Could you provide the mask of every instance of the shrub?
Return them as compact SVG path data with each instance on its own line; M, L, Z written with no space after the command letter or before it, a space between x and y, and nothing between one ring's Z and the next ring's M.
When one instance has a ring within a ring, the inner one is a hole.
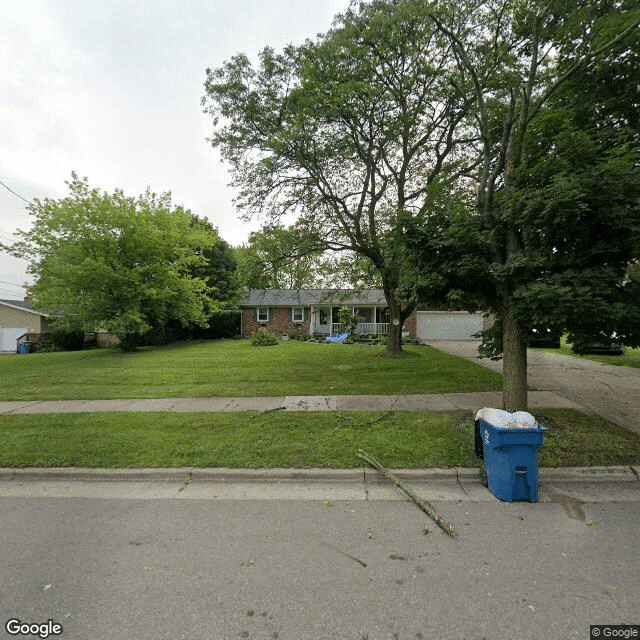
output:
M251 344L254 346L273 346L278 344L278 340L275 334L271 333L258 331L254 331L251 336Z
M240 334L240 329L241 315L240 311L234 310L219 310L213 312L209 320L209 330L206 337L211 339L232 338Z
M54 344L52 340L44 340L38 344L31 345L30 350L31 352L48 353L58 351L58 348Z
M82 350L84 346L84 331L80 329L72 330L74 329L53 328L51 332L52 337L51 340L55 347L68 351Z
M347 331L352 335L358 323L358 319L353 316L353 312L351 308L346 306L342 306L339 310L339 318L340 328L343 332Z
M299 333L295 338L296 340L306 342L315 340L315 336L313 334L309 333Z

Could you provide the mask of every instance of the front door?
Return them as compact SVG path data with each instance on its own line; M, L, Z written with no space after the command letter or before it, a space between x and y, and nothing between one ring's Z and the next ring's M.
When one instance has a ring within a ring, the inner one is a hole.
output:
M315 320L316 330L318 333L327 334L331 334L331 310L328 308L320 308L316 310L316 316Z

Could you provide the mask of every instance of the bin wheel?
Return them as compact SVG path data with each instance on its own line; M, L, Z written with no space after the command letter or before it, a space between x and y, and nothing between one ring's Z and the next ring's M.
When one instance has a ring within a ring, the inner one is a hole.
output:
M488 480L485 467L480 469L481 482L484 487L488 487Z

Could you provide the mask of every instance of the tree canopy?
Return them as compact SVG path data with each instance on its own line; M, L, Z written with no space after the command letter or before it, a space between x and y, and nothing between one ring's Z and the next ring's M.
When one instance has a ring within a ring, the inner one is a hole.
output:
M34 223L30 231L20 232L22 239L13 248L13 252L30 260L29 272L37 281L29 290L37 307L62 314L61 322L64 326L92 331L103 328L117 336L124 348L134 348L137 335L170 321L200 325L206 324L209 312L220 301L211 295L216 292L207 281L207 273L196 273L208 264L206 253L214 251L222 243L216 231L209 225L194 221L194 217L180 206L172 206L170 194L157 195L148 191L137 198L126 196L120 189L111 194L90 187L88 181L72 173L68 195L58 200L36 200L28 207Z
M638 290L626 275L638 252L640 214L638 118L629 97L638 95L638 9L629 3L579 2L574 6L555 2L523 3L498 0L478 4L461 1L451 5L448 14L430 16L450 42L460 73L454 84L457 91L474 97L475 108L470 126L478 131L478 171L466 193L459 183L444 191L440 210L432 200L432 208L422 220L408 219L410 254L416 257L417 287L424 298L449 299L473 308L480 304L496 313L498 322L492 336L494 352L504 352L505 408L526 408L526 345L534 325L570 331L572 338L599 336L606 340L615 332L630 344L638 344Z
M454 177L468 170L461 151L467 133L458 126L467 111L470 100L453 92L441 70L449 65L450 47L424 14L423 2L377 2L355 4L337 19L328 34L298 46L289 46L279 53L265 47L255 66L244 53L234 56L218 69L207 71L203 107L213 118L214 130L211 139L229 165L238 196L236 203L246 216L263 215L276 221L286 213L295 214L299 225L309 234L323 239L325 248L354 252L368 259L379 274L393 321L389 344L390 350L401 350L401 325L414 307L416 301L398 297L398 288L406 276L395 235L398 211L423 211L430 192L442 172Z

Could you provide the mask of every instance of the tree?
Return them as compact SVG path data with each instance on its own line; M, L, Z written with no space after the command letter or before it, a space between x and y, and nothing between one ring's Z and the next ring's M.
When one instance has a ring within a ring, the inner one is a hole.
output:
M236 249L239 269L239 278L245 287L253 288L293 289L304 288L311 288L315 286L318 261L318 249L315 240L294 226L288 227L277 224L268 224L258 231L251 233L247 244Z
M379 275L367 257L350 252L344 251L338 253L325 250L325 243L322 238L315 236L296 224L286 227L280 224L266 224L261 230L250 233L248 243L234 249L238 266L238 279L242 286L253 288L293 289L312 288L355 288L359 289L379 285Z
M468 141L468 132L461 126L472 100L455 92L441 71L450 65L451 47L425 15L425 2L377 1L352 7L335 20L333 29L315 41L287 47L279 54L269 47L263 50L255 67L243 53L233 57L217 70L207 70L203 107L213 117L214 130L211 141L230 165L233 185L239 190L236 203L248 218L262 213L274 221L288 213L296 215L300 229L323 240L324 248L355 253L369 261L378 272L392 319L388 347L393 353L401 350L402 325L415 306L415 299L399 295L401 284L414 275L405 269L401 244L397 242L398 215L404 211L423 212L440 176L458 177L468 171L461 144Z
M484 303L499 316L497 348L504 353L503 406L515 409L527 408L526 348L531 325L545 324L572 330L575 336L596 332L621 332L632 345L638 343L638 292L624 280L630 264L638 256L639 186L637 113L629 102L614 97L603 80L625 88L624 96L638 96L638 9L625 2L578 3L569 7L565 3L492 0L480 3L457 2L431 18L451 44L459 72L450 82L459 94L474 96L474 125L481 143L473 190L462 191L457 184L442 192L442 200L454 213L432 212L422 220L410 219L406 224L413 227L409 247L423 276L419 286L424 296L457 300L467 305Z
M217 301L219 306L233 308L242 295L242 286L239 281L237 272L238 266L234 250L227 242L220 237L217 229L207 219L192 215L192 226L201 229L207 234L216 239L214 243L195 248L196 255L201 256L202 260L195 261L189 269L190 276L206 281L206 292L209 299Z
M93 331L101 327L116 335L125 349L135 349L137 336L170 320L186 324L204 325L215 301L207 295L207 284L204 278L192 275L194 269L207 263L203 252L213 249L219 241L217 234L202 224L194 224L191 214L180 207L172 207L169 193L159 196L148 191L137 199L126 196L119 190L109 194L90 187L86 178L82 180L74 174L68 183L69 195L58 200L36 200L28 207L34 223L30 231L20 232L22 239L12 247L13 252L30 260L29 272L37 281L29 290L36 306L63 313L62 326Z

